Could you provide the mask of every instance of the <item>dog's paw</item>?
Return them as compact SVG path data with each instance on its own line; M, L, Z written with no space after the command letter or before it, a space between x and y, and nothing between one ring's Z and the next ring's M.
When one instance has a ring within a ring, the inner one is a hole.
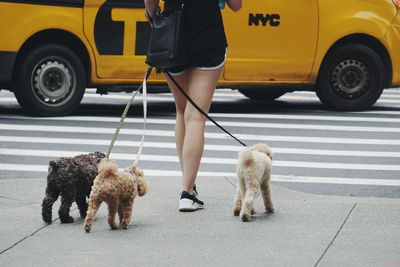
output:
M113 230L119 229L117 228L119 227L115 224L110 224L110 228Z
M233 209L233 215L235 216L239 216L240 212L240 209Z
M242 222L249 222L250 220L250 215L244 214L242 214L241 217Z
M251 211L251 215L254 215L256 212L254 208L252 208Z
M274 213L275 211L274 207L270 207L265 210L269 213Z
M86 233L89 233L91 231L91 227L89 225L85 225L84 228Z
M121 223L122 230L123 229L127 229L128 228L128 224L125 222Z
M50 215L50 217L46 216L43 216L43 221L48 224L51 224L52 223L52 219Z
M67 217L61 218L60 219L61 223L72 223L74 222L74 218L70 216Z

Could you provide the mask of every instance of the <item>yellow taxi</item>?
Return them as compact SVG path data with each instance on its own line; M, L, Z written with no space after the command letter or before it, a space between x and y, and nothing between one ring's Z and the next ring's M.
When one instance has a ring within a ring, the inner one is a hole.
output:
M292 90L314 90L324 104L340 110L358 110L367 109L375 103L385 88L400 86L400 0L394 0L251 0L243 2L243 9L235 14L227 8L223 10L224 22L229 44L226 65L219 83L219 88L234 88L250 98L260 100L272 100ZM52 116L69 114L78 106L87 87L97 87L102 92L125 85L135 85L140 83L146 70L145 59L150 28L144 17L144 0L0 0L0 87L13 91L22 108L31 114ZM149 83L155 86L165 84L162 75L152 74Z

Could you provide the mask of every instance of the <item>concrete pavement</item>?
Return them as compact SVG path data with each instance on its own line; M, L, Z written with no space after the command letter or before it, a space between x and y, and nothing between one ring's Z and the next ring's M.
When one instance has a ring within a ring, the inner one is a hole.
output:
M177 209L180 178L170 177L146 177L149 185L149 192L146 196L136 199L133 217L128 230L110 230L106 220L106 204L102 205L96 217L92 232L88 234L83 231L83 220L79 218L77 209L70 212L77 222L70 224L60 224L58 220L47 226L41 219L41 204L45 188L46 179L20 179L0 180L0 212L1 216L0 233L0 266L193 266L400 266L400 199L390 199L337 197L306 194L294 191L278 186L272 186L272 193L277 213L269 214L263 212L261 196L256 201L256 214L250 223L242 223L239 218L231 215L231 207L234 194L235 178L211 177L201 177L198 181L199 198L206 202L207 209L193 213L179 213ZM53 217L57 218L58 200L53 209Z

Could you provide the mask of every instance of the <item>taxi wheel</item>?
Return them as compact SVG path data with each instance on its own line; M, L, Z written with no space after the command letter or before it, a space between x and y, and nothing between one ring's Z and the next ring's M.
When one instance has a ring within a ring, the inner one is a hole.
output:
M370 108L378 99L382 95L385 73L384 65L378 54L373 50L367 46L360 44L350 44L337 49L331 53L322 65L318 79L316 92L321 102L335 109L342 110L364 110Z
M64 46L56 44L48 44L36 48L30 51L20 62L17 74L14 93L20 105L27 113L38 116L61 116L69 114L78 107L83 96L86 85L86 75L84 67L81 61L76 54Z
M253 100L267 101L271 101L276 99L288 92L286 90L282 91L283 90L271 89L266 88L264 89L239 89L239 92L245 96Z

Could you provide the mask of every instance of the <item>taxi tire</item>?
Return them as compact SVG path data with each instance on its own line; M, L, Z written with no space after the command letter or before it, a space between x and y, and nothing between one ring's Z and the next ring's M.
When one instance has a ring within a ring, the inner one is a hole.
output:
M287 93L289 91L284 90L284 91L281 90L277 90L265 88L263 89L239 89L239 92L245 96L252 100L265 101L271 101L276 99Z
M21 59L21 63L17 69L14 93L20 105L25 112L35 116L63 116L72 113L79 105L83 97L87 83L85 68L77 55L71 50L63 45L55 44L46 44L35 48L30 51ZM64 76L64 81L69 79L71 88L64 88L67 97L64 101L54 104L50 103L46 103L44 97L38 96L37 89L34 84L35 82L34 78L35 74L41 72L39 64L51 72L51 67Z
M365 110L370 108L378 99L382 93L384 88L385 68L382 60L376 52L368 46L361 44L349 44L339 48L330 53L322 65L318 79L316 91L317 95L322 103L336 110L353 111ZM340 83L334 79L336 79L334 71L343 64L343 68L346 68L346 64L353 64L358 68L364 71L365 76L368 81L367 86L363 86L362 90L354 97L355 94L342 91L338 88L335 88L335 84Z

